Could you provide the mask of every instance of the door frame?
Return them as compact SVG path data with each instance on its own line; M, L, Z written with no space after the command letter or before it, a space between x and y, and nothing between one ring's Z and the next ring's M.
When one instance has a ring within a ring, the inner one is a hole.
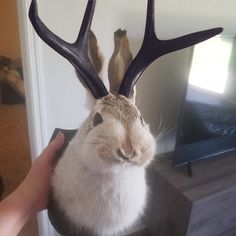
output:
M30 143L31 155L32 161L38 156L46 145L47 144L45 128L44 107L44 102L42 94L43 82L39 79L42 78L41 42L36 35L30 22L28 18L28 11L30 4L31 0L17 0L18 15L21 50L22 59L23 67L24 79L26 98L26 102L28 125L29 135L30 139ZM43 212L38 213L37 217L38 221L39 236L54 236L55 232L48 219L47 212L43 210Z

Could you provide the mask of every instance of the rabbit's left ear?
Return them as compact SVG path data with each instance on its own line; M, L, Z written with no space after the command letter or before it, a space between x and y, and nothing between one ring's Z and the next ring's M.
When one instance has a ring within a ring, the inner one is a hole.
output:
M129 42L127 36L127 32L124 30L118 29L114 34L114 51L112 56L109 62L108 69L108 76L110 87L110 92L115 95L119 95L119 89L124 76L127 70L131 63L133 58L129 48ZM135 87L131 93L130 99L134 100L135 98Z

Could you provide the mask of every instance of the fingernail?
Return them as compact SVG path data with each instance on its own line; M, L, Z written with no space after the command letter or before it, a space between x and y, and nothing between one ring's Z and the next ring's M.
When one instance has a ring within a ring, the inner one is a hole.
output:
M59 131L56 136L54 140L57 140L64 139L64 134L60 131Z

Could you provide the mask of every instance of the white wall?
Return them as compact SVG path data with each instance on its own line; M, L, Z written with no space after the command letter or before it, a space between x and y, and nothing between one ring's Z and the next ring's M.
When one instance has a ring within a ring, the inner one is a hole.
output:
M86 107L86 96L85 91L76 78L72 66L64 59L47 46L34 34L26 16L30 0L18 1L21 28L22 48L23 52L28 100L29 123L31 132L31 143L33 151L33 155L39 153L43 146L47 144L55 127L68 128L78 128L89 112ZM156 1L157 23L156 28L158 32L158 36L162 39L178 36L198 30L210 27L221 26L225 27L226 34L232 34L236 32L236 13L235 15L236 4L235 0L190 0L160 0ZM143 35L145 18L146 4L146 0L98 0L92 27L96 34L102 50L107 58L111 55L113 48L113 32L119 27L128 29L128 35L132 44L131 47L134 53L138 51ZM38 0L40 16L49 28L67 41L73 42L76 37L79 28L86 4L86 0ZM40 232L45 236L53 235L53 232L47 230L47 220L46 215L41 222L44 226L44 230ZM147 72L143 75L148 78L155 74L155 63ZM166 67L165 63L161 63L161 67Z
M42 75L41 79L43 94L42 100L44 107L44 114L46 136L47 141L55 127L72 128L78 127L88 113L85 104L85 91L75 77L74 71L71 65L43 43L40 42L41 63ZM228 32L234 32L235 23L228 25L235 15L232 9L235 4L232 0L222 2L218 0L204 1L176 1L167 0L163 1L156 1L157 23L156 27L160 38L172 37L197 30L217 26L227 25L226 30ZM131 1L121 0L117 1L113 0L99 0L97 4L92 27L98 37L99 43L106 57L110 57L113 49L113 33L118 27L126 28L131 42L135 42L132 48L135 53L138 49L143 35L145 18L146 1L140 0ZM77 35L86 4L85 0L78 1L74 0L67 1L63 0L39 0L39 14L48 27L57 34L68 41L73 42ZM220 13L221 17L218 17Z
M236 2L233 0L227 0L223 1L219 0L190 0L175 0L177 1L169 0L156 0L156 4L159 11L159 17L160 15L159 24L160 26L159 33L165 37L170 37L191 31L197 30L205 28L210 27L220 26L225 28L225 34L235 34L236 30L236 25L234 24L236 16L235 13Z
M183 101L187 82L191 65L192 52L193 47L171 53L160 58L153 63L142 76L138 84L137 97L137 104L141 111L145 120L150 124L151 133L156 137L157 143L156 155L164 152L173 151L175 144L175 137L177 130L177 125L179 121L180 111Z

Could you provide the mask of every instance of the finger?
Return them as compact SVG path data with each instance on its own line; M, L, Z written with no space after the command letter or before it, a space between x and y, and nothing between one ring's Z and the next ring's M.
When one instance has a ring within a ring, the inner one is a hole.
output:
M49 146L51 147L57 151L61 148L64 143L64 134L60 131L59 131L56 136L54 140L51 142L50 142Z
M58 132L58 133L53 141L52 140L49 144L44 150L41 155L53 158L56 154L57 151L63 146L65 138L64 139L64 134L62 132Z

